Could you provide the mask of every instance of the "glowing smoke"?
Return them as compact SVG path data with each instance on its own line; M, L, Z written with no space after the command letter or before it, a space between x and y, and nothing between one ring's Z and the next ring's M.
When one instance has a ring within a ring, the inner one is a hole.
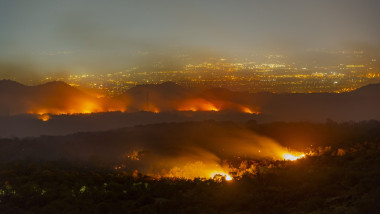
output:
M143 173L157 177L170 177L187 178L191 179L196 177L211 178L217 174L228 176L228 167L222 165L222 160L234 157L239 157L253 159L261 159L284 160L284 154L289 153L287 149L271 139L257 134L243 127L233 124L227 123L201 122L203 123L176 124L160 127L155 126L147 129L139 130L146 135L139 137L134 147L132 145L126 153L133 154L128 156L127 165L132 165L137 169Z

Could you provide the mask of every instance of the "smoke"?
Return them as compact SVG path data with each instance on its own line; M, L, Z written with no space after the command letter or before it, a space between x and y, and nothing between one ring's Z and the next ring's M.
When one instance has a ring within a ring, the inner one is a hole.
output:
M70 73L119 72L136 65L145 66L147 71L157 63L161 63L168 69L174 69L183 63L208 61L209 57L225 57L240 55L244 61L252 52L266 53L273 51L284 50L292 53L311 48L341 49L341 43L355 41L365 42L375 47L379 46L379 31L377 26L379 2L371 0L355 1L337 0L333 2L326 0L315 2L297 0L291 1L241 1L235 2L203 1L181 2L172 0L163 2L151 1L119 1L107 3L101 1L93 2L56 2L49 4L38 2L31 3L24 0L22 4L8 1L0 9L2 22L0 26L3 31L0 38L1 47L0 60L11 59L18 62L26 61L20 55L27 53L35 63L41 67L45 74L50 76L52 72L63 70ZM9 76L0 74L0 79ZM20 76L26 74L19 70ZM49 53L47 57L43 53Z
M201 122L203 123L169 124L162 127L154 126L135 128L146 136L140 136L125 154L136 154L134 155L124 155L127 161L127 165L133 169L137 169L145 174L157 176L176 177L192 178L197 177L209 177L213 174L218 173L228 173L227 167L222 165L222 160L234 158L239 158L260 159L267 158L276 160L283 159L283 155L288 150L272 139L257 134L239 125L231 123Z
M10 81L0 81L0 100L3 104L3 109L0 109L0 114L7 115L23 114L30 113L42 115L43 114L67 114L90 113L117 111L127 112L149 111L157 113L171 111L215 111L226 110L254 114L258 114L258 109L249 102L247 97L241 96L232 96L232 92L228 91L203 91L195 89L186 89L180 86L170 82L159 85L144 85L133 88L122 95L117 97L103 97L93 93L86 93L76 88L70 86L62 82L50 82L42 85L32 86L26 86ZM13 110L10 113L7 109Z
M24 63L19 63L11 61L0 61L0 79L5 79L16 80L23 83L28 84L30 84L30 80L32 80L41 79L41 75L34 64L30 63L22 62Z
M168 111L220 111L224 110L229 111L242 112L252 114L259 114L260 109L252 102L248 93L240 93L234 92L224 89L202 89L198 88L186 89L172 82L169 82L158 85L144 85L138 86L126 92L123 96L117 97L115 99L129 98L130 102L128 106L128 111L141 111L141 110L157 112Z
M131 173L137 170L142 173L156 177L181 177L191 179L197 177L209 178L216 174L229 173L229 167L224 160L242 160L246 159L255 160L265 159L282 160L283 154L288 152L286 148L270 138L259 135L241 124L229 122L221 122L205 121L201 122L171 123L149 125L92 133L81 133L65 136L44 136L37 138L27 138L14 143L4 142L0 161L29 159L46 160L54 160L61 159L90 161L95 160L101 163L119 168ZM19 152L21 148L23 152Z

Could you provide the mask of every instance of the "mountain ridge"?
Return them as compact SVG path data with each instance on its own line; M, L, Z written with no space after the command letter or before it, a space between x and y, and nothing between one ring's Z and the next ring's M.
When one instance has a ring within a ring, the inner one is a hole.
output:
M271 121L275 120L294 121L306 120L315 121L323 121L329 118L341 121L354 120L364 120L375 119L380 120L380 84L371 84L350 92L340 93L258 93L236 92L223 88L193 89L184 87L173 82L167 82L159 84L138 85L128 90L120 96L104 99L99 99L87 94L79 89L60 81L47 83L35 86L26 86L11 80L1 80L0 85L0 115L10 115L41 112L52 113L56 112L89 113L94 112L117 111L137 112L142 111L162 112L169 111L226 111L251 113L265 115L266 120Z

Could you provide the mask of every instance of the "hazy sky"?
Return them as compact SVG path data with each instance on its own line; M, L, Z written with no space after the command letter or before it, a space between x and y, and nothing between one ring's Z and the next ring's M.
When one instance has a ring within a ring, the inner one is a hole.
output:
M45 0L0 0L0 72L22 69L44 71L81 72L118 70L123 69L140 57L154 53L164 53L170 55L185 53L197 55L220 54L242 54L277 49L293 50L313 48L341 48L355 45L380 46L380 0L200 0L183 1L177 0L139 0L135 1L97 0Z

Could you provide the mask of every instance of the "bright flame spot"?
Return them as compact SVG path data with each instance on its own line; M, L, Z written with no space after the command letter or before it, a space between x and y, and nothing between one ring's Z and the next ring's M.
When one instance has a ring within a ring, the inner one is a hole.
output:
M227 174L226 176L226 180L229 181L233 180L232 179L232 177L231 176Z
M227 181L231 181L233 179L229 174L221 172L214 172L216 173L212 173L210 177L215 180L216 180L220 181L222 176L223 177L225 177L223 178Z
M284 159L287 160L294 161L298 159L306 157L305 156L305 154L297 155L293 155L289 153L284 153L283 156Z
M247 107L242 107L242 110L244 113L253 114L255 113L250 109Z
M121 108L113 107L109 107L106 112L123 112L123 113L127 111L127 109L125 108L119 107Z
M260 112L255 111L247 107L243 106L242 105L241 110L242 112L250 114L259 114Z
M39 119L45 122L46 120L47 122L50 118L50 115L48 114L41 114L43 115L39 115L38 118Z
M202 99L192 99L188 100L181 105L179 106L178 110L181 111L220 111L220 109L218 108L212 103L206 100Z
M80 113L89 114L95 112L99 112L100 109L99 108L97 104L93 102L86 102L80 107L83 109L80 109Z
M152 105L149 105L149 107L145 108L145 111L149 112L158 113L161 111L156 107Z

